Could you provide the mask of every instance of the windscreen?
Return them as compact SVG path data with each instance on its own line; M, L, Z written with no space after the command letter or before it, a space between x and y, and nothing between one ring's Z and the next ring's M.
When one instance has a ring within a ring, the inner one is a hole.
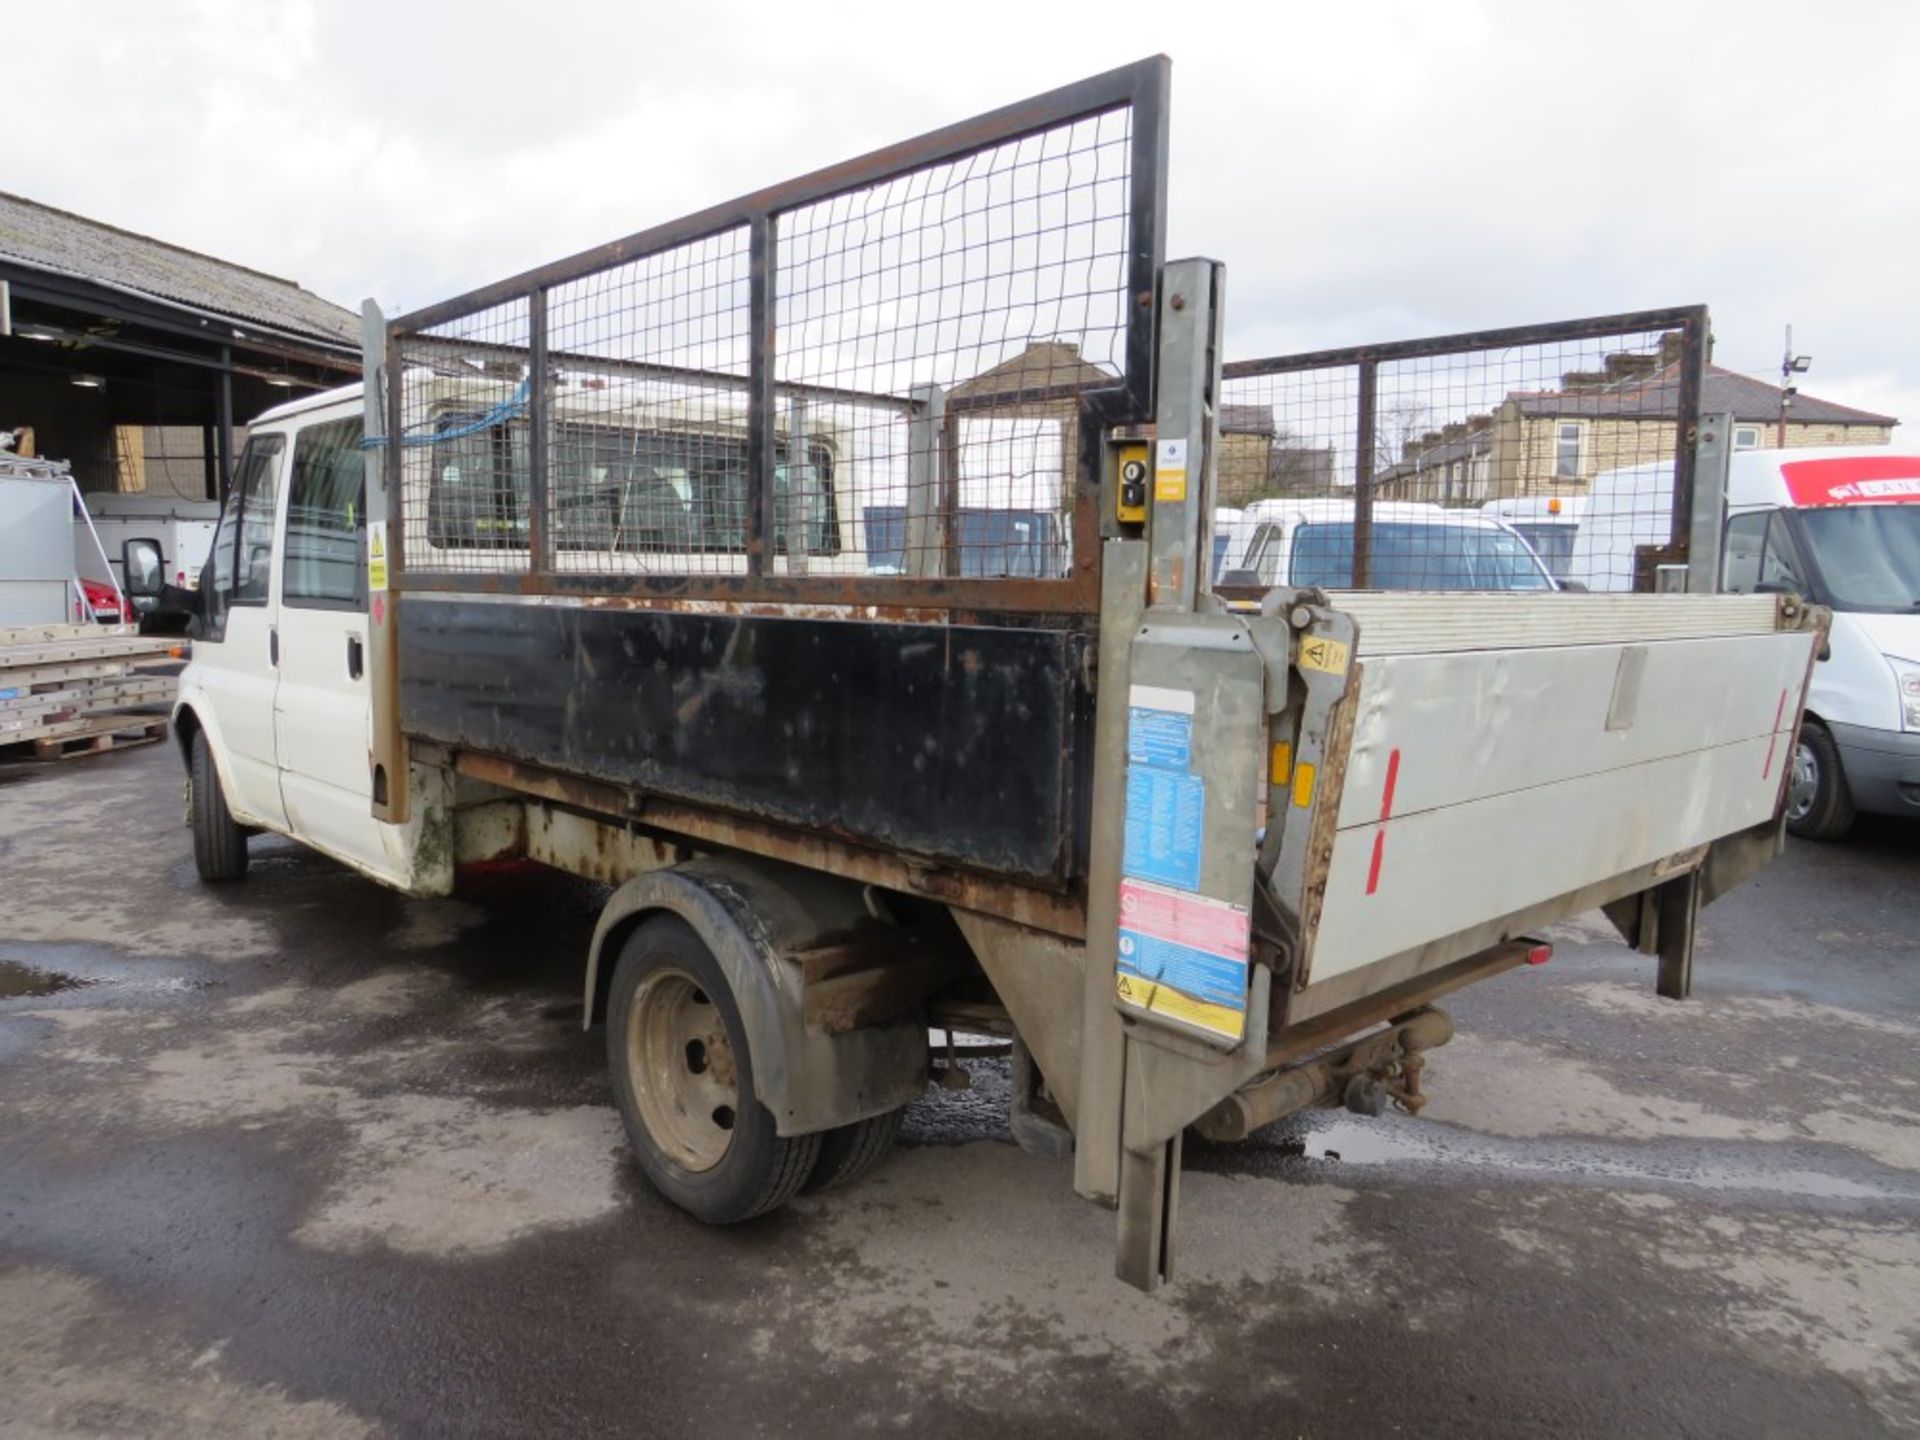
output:
M1516 535L1499 528L1376 521L1372 528L1373 564L1371 583L1374 588L1396 590L1547 590L1552 585L1535 554ZM1288 583L1297 587L1343 588L1350 584L1353 552L1353 524L1341 522L1303 524L1294 536Z
M1802 531L1825 589L1825 600L1838 609L1907 612L1920 608L1920 504L1866 506L1856 505L1817 508L1798 511Z

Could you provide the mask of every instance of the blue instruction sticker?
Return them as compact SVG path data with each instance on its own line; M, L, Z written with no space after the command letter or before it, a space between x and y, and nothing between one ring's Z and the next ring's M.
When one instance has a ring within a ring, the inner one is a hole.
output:
M1130 765L1144 765L1185 772L1191 768L1191 751L1192 715L1135 705L1129 711L1128 760Z
M1203 826L1205 811L1205 783L1200 777L1145 765L1130 767L1127 775L1123 871L1128 876L1193 892L1199 888L1203 848Z

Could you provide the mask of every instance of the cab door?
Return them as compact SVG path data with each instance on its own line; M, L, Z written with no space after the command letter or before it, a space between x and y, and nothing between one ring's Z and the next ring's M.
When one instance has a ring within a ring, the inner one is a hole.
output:
M293 832L301 839L382 879L404 881L393 830L371 814L371 719L367 656L366 526L361 416L356 413L307 423L293 436L279 581L280 670L273 708L282 793Z
M274 583L274 544L286 445L281 433L256 431L248 440L231 485L211 556L202 631L195 641L189 673L197 702L209 710L218 739L216 757L224 760L223 784L230 809L243 822L285 831L288 822L281 795L274 729L274 703L279 657L277 588Z

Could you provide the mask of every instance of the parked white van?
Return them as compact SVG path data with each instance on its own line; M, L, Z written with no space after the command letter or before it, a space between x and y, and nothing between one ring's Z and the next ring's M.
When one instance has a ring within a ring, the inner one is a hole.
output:
M1371 588L1386 590L1553 590L1557 586L1539 557L1513 529L1472 509L1448 508L1426 503L1381 501L1373 504ZM1235 525L1219 578L1269 586L1350 588L1353 558L1354 502L1342 499L1269 499L1248 505Z
M1790 784L1787 825L1807 838L1833 838L1845 833L1857 811L1920 817L1920 455L1875 446L1739 452L1731 460L1723 588L1732 593L1794 591L1834 611L1828 654L1816 663Z
M1585 497L1536 496L1489 500L1480 507L1481 514L1511 526L1538 555L1556 580L1567 580L1581 518L1586 504Z
M1671 460L1647 463L1600 472L1593 478L1574 538L1563 579L1595 592L1626 592L1634 589L1636 549L1643 545L1663 545L1670 540L1673 470Z
M1216 584L1224 570L1234 528L1241 520L1243 512L1238 509L1217 506L1213 513L1213 527L1211 562L1211 580Z

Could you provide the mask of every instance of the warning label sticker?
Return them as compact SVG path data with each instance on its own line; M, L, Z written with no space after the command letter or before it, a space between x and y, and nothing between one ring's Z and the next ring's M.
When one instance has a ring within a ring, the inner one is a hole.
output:
M1187 497L1188 448L1186 439L1169 439L1158 442L1156 449L1155 482L1155 502L1184 502Z
M1300 641L1298 663L1301 668L1321 671L1337 676L1346 674L1349 662L1349 646L1344 642L1330 637L1308 636Z
M1248 985L1250 921L1247 909L1208 897L1175 891L1128 878L1121 883L1119 901L1120 926L1116 994L1121 1003L1237 1042L1244 1035Z
M368 582L370 591L386 591L389 587L386 523L382 521L373 521L368 525Z

